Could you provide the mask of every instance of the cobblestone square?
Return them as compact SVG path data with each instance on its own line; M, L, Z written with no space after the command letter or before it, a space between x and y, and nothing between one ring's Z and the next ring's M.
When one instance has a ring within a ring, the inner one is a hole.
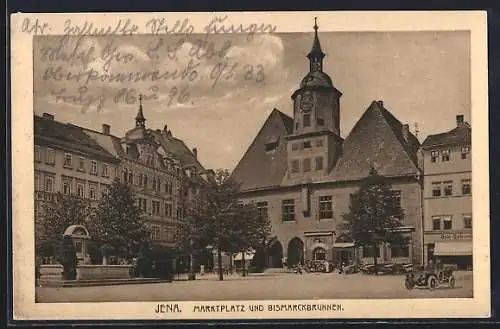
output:
M391 299L426 298L464 298L473 297L473 287L472 272L456 272L456 285L453 289L443 286L435 290L421 289L406 290L404 284L404 276L399 275L389 276L375 276L358 274L348 275L341 275L336 273L322 274L310 274L298 275L289 273L271 274L252 274L246 277L236 275L225 277L225 281L218 281L215 275L197 276L197 280L193 281L182 280L169 283L107 286L62 288L40 287L36 288L37 302L126 302L149 301L215 301L226 300L230 301L245 300L344 299Z

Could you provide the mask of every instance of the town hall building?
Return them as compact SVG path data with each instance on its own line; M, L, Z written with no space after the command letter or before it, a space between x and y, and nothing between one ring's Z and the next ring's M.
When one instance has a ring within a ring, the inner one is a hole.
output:
M341 136L341 91L337 89L323 67L324 54L318 35L318 27L316 23L312 48L308 55L309 69L296 91L291 96L293 107L293 119L277 109L273 110L233 172L232 177L241 184L241 200L255 203L263 215L268 216L272 224L273 241L269 245L267 258L269 267L281 267L284 258L290 266L308 260L324 260L356 264L373 262L374 252L380 262L421 263L423 252L422 219L422 174L419 168L417 155L420 145L419 141L409 130L409 126L396 119L381 101L372 101L347 137ZM405 245L381 245L378 249L357 248L352 240L338 228L349 208L351 194L356 192L362 180L368 176L372 166L380 174L390 179L394 192L396 205L402 207L405 214L402 229L409 242Z

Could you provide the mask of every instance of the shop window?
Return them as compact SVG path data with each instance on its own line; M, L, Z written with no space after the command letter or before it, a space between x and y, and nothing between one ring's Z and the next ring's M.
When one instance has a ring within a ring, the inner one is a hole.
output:
M472 215L466 214L468 215L463 215L464 230L465 229L472 229Z
M462 194L465 195L470 195L471 193L471 180L469 179L467 180L463 180L461 181L462 185Z
M326 260L326 250L320 247L314 249L312 254L313 258L313 260L318 261L322 261Z
M433 182L432 185L432 195L433 197L437 197L441 196L441 182Z
M380 249L377 245L377 247L369 246L364 246L363 249L363 257L366 258L380 257Z
M319 199L319 218L322 219L329 219L333 218L333 200L332 196L320 196Z
M444 194L445 196L449 196L453 195L453 185L452 181L446 181L442 184L444 184Z
M311 159L309 158L307 158L303 160L303 171L306 172L310 172L311 170Z
M293 221L295 220L295 201L292 199L287 199L282 201L282 219L284 222Z
M409 246L407 245L393 245L395 246L391 246L391 257L395 258L400 257L409 257Z

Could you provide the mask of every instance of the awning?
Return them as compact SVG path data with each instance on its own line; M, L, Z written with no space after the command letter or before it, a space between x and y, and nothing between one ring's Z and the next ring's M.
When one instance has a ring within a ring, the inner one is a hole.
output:
M342 243L335 243L333 247L336 248L350 248L355 246L354 242L342 242L344 243L340 242Z
M439 256L457 256L472 255L472 242L468 241L469 242L436 242L434 249L434 255Z
M245 253L245 260L252 260L255 254L256 253L247 253L249 252ZM235 261L241 261L243 258L243 254L241 253L239 253L235 255L234 258Z

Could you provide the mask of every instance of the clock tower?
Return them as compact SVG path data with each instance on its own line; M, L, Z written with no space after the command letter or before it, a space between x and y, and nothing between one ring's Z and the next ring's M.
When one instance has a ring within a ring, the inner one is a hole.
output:
M343 140L340 136L340 124L339 101L342 93L334 87L331 79L323 70L323 61L325 54L322 50L318 34L318 26L315 18L313 45L308 55L309 65L309 71L302 80L299 88L292 95L294 113L293 117L294 121L293 133L287 137L287 148L288 178L296 181L309 180L326 175L335 164L340 155Z

